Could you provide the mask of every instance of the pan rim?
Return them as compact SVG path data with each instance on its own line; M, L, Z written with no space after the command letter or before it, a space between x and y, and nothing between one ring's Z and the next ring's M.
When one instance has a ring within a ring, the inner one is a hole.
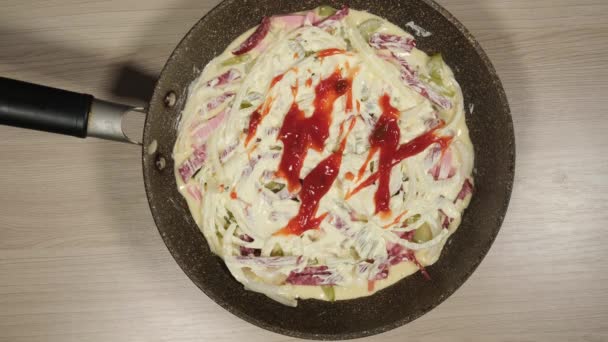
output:
M488 71L492 82L499 95L498 102L503 105L503 115L507 116L507 125L501 129L506 131L512 146L505 157L509 166L508 180L505 187L504 201L500 206L501 210L496 223L496 227L489 237L488 243L479 249L478 257L472 262L470 267L464 272L442 296L429 305L409 315L389 323L383 324L371 329L345 333L308 333L291 330L270 324L265 321L243 312L216 296L214 292L198 283L188 271L183 268L168 238L160 228L161 223L159 219L162 213L152 205L152 194L149 170L151 165L148 161L149 155L142 148L142 165L146 194L153 218L161 236L171 254L182 270L194 284L214 302L235 316L249 323L269 331L287 336L317 340L347 340L372 336L395 329L413 321L437 307L458 290L465 283L478 267L489 251L495 240L501 228L507 213L512 193L515 176L516 148L513 121L506 93L493 65L482 47L466 27L447 10L433 0L417 0L427 5L433 10L450 22L471 45ZM163 68L154 90L153 100L160 95L160 85L166 70L173 60L178 58L177 50L198 26L203 24L208 17L210 17L235 0L223 0L198 20L180 41L168 59ZM150 142L150 130L152 124L147 116L145 121L143 143L146 147Z

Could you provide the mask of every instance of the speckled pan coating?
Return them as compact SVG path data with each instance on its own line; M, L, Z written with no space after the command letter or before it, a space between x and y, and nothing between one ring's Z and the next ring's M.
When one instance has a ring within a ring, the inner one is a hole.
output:
M432 32L433 36L418 39L419 47L427 53L442 52L463 89L466 104L474 104L474 113L467 112L467 120L476 155L476 191L459 229L446 246L439 261L428 270L433 280L427 282L418 273L370 297L334 303L311 300L301 301L297 309L283 306L258 293L246 291L230 274L219 258L215 257L189 214L186 203L176 189L171 153L176 137L176 127L189 85L207 63L245 30L257 24L262 16L305 10L324 4L340 7L344 1L305 0L301 1L274 0L250 1L226 0L201 19L181 42L168 61L156 86L145 125L144 146L156 139L158 151L150 156L145 146L143 153L143 165L146 189L152 213L161 235L178 264L201 290L221 306L250 323L278 333L303 338L330 340L357 338L381 333L408 323L437 306L465 282L487 253L499 230L508 206L514 177L515 153L513 125L505 93L490 61L473 37L451 14L430 0L385 0L381 1L355 0L347 2L352 8L377 14L404 28L410 20ZM169 91L174 91L178 98L174 107L168 107L163 100ZM166 167L160 171L157 166L159 158L166 158Z

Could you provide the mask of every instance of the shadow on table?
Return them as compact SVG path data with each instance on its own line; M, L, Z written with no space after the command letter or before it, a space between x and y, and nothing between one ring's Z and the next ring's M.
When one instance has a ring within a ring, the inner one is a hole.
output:
M0 23L0 35L9 37L10 41L0 51L0 61L4 66L3 76L16 78L29 82L42 84L78 92L86 92L89 88L107 84L107 88L100 94L92 94L101 97L117 98L121 101L137 106L147 103L152 94L158 74L146 71L138 65L138 61L127 58L113 65L108 65L107 60L101 59L96 54L55 43L41 40L35 33L24 29L15 30ZM31 67L23 68L22 58L25 54L31 62ZM108 76L100 80L99 67L108 70ZM95 66L91 68L82 68L81 65ZM166 55L168 55L171 47L167 47ZM42 47L43 54L36 49Z
M142 36L141 41L135 43L133 50L118 61L100 57L91 51L77 49L61 43L45 40L40 32L23 27L10 27L0 21L0 36L6 37L7 44L0 50L0 63L3 76L55 87L63 87L75 92L90 92L90 88L100 89L100 93L92 94L105 99L123 102L135 106L146 106L151 96L162 65L155 71L146 66L147 61L168 58L174 48L193 25L220 1L178 0L158 16L155 21ZM90 163L94 163L98 170L97 181L105 187L91 196L102 196L103 210L107 218L106 226L111 228L113 236L117 236L116 245L125 247L133 255L123 262L136 264L151 282L163 277L159 272L170 270L164 277L180 277L183 284L192 285L174 263L160 238L149 214L147 201L143 185L141 166L141 151L140 147L111 142L101 142L92 138L80 143L76 138L73 142L91 154ZM23 55L31 62L31 67L24 68ZM101 68L108 71L107 77L99 72ZM87 162L75 159L74 163ZM46 165L50 169L54 169L53 165ZM161 265L167 266L160 271ZM79 227L74 227L75 233Z
M9 38L8 45L0 49L0 62L6 66L4 76L19 78L25 81L58 87L67 86L69 90L83 92L93 84L98 85L101 81L105 89L102 94L92 94L138 106L146 105L151 97L157 79L163 66L158 64L158 70L151 70L144 66L146 61L161 56L168 57L183 35L187 33L192 25L220 1L203 1L187 0L176 6L166 10L166 14L161 14L142 36L142 40L134 45L134 49L120 60L112 64L89 51L81 50L63 44L42 39L37 31L10 27L0 22L0 35ZM99 81L99 68L83 68L82 66L101 66L108 70L108 76ZM23 69L22 58L25 54L34 61L31 68ZM19 75L13 75L12 70L19 71ZM43 47L44 55L36 48Z

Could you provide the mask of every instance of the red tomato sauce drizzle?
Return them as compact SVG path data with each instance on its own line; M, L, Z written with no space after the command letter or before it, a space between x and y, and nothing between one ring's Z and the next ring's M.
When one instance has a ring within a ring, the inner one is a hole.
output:
M247 136L245 142L245 146L247 146L251 140L256 134L257 130L257 128L262 119L262 114L261 116L260 109L262 108L258 108L251 114L249 123L248 128Z
M285 73L279 75L274 77L271 82L270 87L271 88L272 88L279 82L284 78L285 74Z
M300 190L299 196L301 204L297 215L291 219L285 227L274 235L299 235L308 230L317 228L327 215L326 213L316 218L320 202L330 189L339 173L343 154L348 136L356 123L356 119L351 119L348 131L341 141L339 150L333 153L321 162L303 179L301 185L299 176L309 148L319 151L323 150L325 142L329 135L329 130L332 120L332 114L335 101L345 94L348 101L352 101L352 85L353 79L358 69L350 70L347 78L343 78L338 68L328 78L321 80L315 89L314 110L312 116L306 117L304 112L298 108L297 103L293 103L285 118L278 137L283 143L284 148L277 175L287 180L288 189L292 192ZM340 128L340 134L343 133L343 122ZM352 108L352 103L345 108Z
M435 131L443 126L443 123L432 130L416 138L405 144L399 145L400 137L400 132L398 123L399 115L399 111L390 104L390 96L386 93L378 100L383 112L369 138L371 148L367 160L358 174L361 178L369 161L374 154L379 151L379 160L378 171L370 176L346 196L347 199L363 189L373 184L378 180L378 188L374 196L375 208L375 213L384 216L390 216L390 192L389 187L392 168L405 159L422 152L431 145L437 143L441 146L442 152L447 149L452 140L452 137L441 137L436 135Z
M251 114L247 132L247 136L245 140L245 145L246 147L256 134L258 126L266 115L268 115L274 100L272 97L268 97L264 104L259 107Z
M345 174L345 178L350 181L353 181L355 177L353 173L352 172L348 172Z
M326 57L327 57L340 54L345 54L348 52L346 51L341 49L335 48L330 48L328 49L322 50L317 53L317 57L323 59Z
M390 223L383 226L384 229L386 229L398 224L399 224L402 218L402 217L406 215L408 211L406 210L402 212L402 213L395 217L395 219Z
M327 193L330 189L338 175L340 170L342 158L348 136L352 130L356 121L352 119L347 132L340 144L340 148L322 161L304 178L300 195L301 204L297 215L291 219L285 227L274 234L277 235L299 235L310 229L316 229L329 213L325 213L318 217L315 217L321 200Z
M267 98L264 104L259 107L251 114L250 119L248 126L247 136L245 140L245 145L246 147L249 143L255 136L257 132L257 128L266 115L268 114L274 100L271 96ZM270 89L274 88L275 85L282 80L287 73L291 71L296 71L299 70L295 67L290 69L284 73L276 76L272 79L270 85ZM292 92L294 92L294 99L297 88L297 84L294 89L292 86Z
M356 70L351 72L347 78L343 78L338 68L327 78L322 80L315 88L315 98L313 104L315 109L311 117L307 117L294 101L284 120L277 139L282 140L284 149L276 176L286 179L289 192L295 192L300 189L300 173L309 148L319 152L323 150L325 142L329 135L329 130L332 120L332 114L335 101L343 95L352 93L352 83ZM352 95L347 95L347 99L352 99Z

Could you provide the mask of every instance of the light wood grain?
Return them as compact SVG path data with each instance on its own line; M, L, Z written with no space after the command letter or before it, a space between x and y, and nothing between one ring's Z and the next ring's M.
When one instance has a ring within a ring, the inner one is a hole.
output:
M470 280L440 307L407 326L369 339L375 341L608 341L608 133L608 2L603 0L570 1L560 0L443 0L443 4L475 34L495 64L508 93L515 123L517 144L517 176L510 209L501 232L491 252ZM139 148L94 140L80 140L0 126L0 341L287 341L293 339L267 332L232 316L202 294L178 268L159 237L148 210L142 183ZM111 90L121 68L134 65L154 77L182 35L218 1L192 0L48 0L1 0L0 5L0 75L91 93L106 99L142 103L136 99L116 96Z

